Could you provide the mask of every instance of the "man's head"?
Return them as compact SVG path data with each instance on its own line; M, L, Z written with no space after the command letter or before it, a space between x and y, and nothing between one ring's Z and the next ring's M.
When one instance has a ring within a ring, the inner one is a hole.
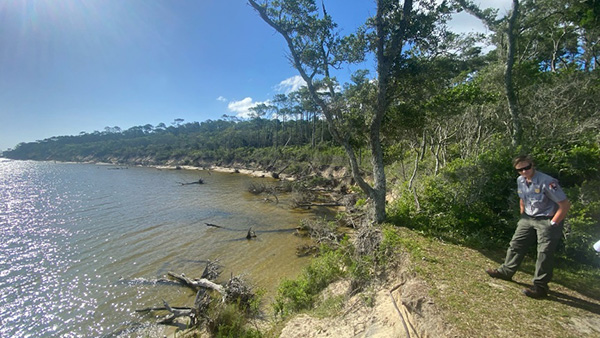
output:
M530 156L528 155L521 155L513 159L513 166L518 173L522 176L526 177L527 179L531 179L535 171L534 168L534 163Z

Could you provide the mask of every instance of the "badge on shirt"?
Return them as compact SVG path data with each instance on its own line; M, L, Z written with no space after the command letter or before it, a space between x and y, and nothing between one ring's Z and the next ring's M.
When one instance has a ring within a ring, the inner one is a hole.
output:
M538 194L540 193L540 189L538 188L536 188L534 189L535 193L539 193Z

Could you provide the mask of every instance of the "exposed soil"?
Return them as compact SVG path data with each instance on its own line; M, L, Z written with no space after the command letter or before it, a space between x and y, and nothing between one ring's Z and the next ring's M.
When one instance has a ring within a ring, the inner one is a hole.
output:
M335 316L326 318L316 318L305 314L299 315L290 320L282 331L280 337L377 337L459 337L452 328L443 321L441 314L434 303L427 295L427 285L410 273L406 267L400 266L382 282L377 284L372 294L365 296L368 292L352 296ZM346 281L340 281L329 286L322 294L323 299L339 295L347 295L350 290L350 283Z

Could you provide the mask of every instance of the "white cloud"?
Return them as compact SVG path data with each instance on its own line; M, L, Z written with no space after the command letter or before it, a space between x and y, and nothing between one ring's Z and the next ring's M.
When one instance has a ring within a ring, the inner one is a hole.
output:
M226 102L227 100L225 97L221 96L220 95L217 99L217 101Z
M463 12L453 15L451 20L448 25L451 30L457 33L469 33L478 32L489 33L486 28L481 22L481 21L470 14L463 11ZM500 17L506 15L511 8L512 4L511 0L477 0L473 2L482 9L493 8L499 9L498 14ZM441 3L441 0L437 1Z
M302 87L307 85L306 84L306 83L299 74L295 76L291 77L284 80L279 83L275 88L280 92L287 94L291 92L296 91Z
M239 101L232 101L228 103L228 107L229 111L234 112L238 118L249 118L251 115L250 108L254 107L262 103L269 104L269 101L258 102L254 102L251 97L247 97Z
M481 20L464 11L459 13L452 15L452 19L448 23L448 28L452 31L459 34L479 33L483 33L487 35L491 33L481 21ZM512 0L476 0L473 2L481 8L481 9L494 8L498 9L498 17L503 17L509 12L512 6ZM493 47L484 43L479 45L485 53L489 52ZM441 0L436 1L441 2Z

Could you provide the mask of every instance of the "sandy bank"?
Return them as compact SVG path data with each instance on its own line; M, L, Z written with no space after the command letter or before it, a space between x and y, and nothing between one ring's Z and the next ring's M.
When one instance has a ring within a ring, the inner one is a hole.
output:
M212 171L226 173L238 173L251 176L258 177L273 178L272 173L264 170L246 169L240 169L228 167L224 167L212 165L208 167L204 167L188 166L183 165L179 166L166 165L164 166L153 166L158 169L171 170L179 170L177 169L185 170L208 171ZM287 180L294 180L293 176L284 174L280 174L278 179Z

